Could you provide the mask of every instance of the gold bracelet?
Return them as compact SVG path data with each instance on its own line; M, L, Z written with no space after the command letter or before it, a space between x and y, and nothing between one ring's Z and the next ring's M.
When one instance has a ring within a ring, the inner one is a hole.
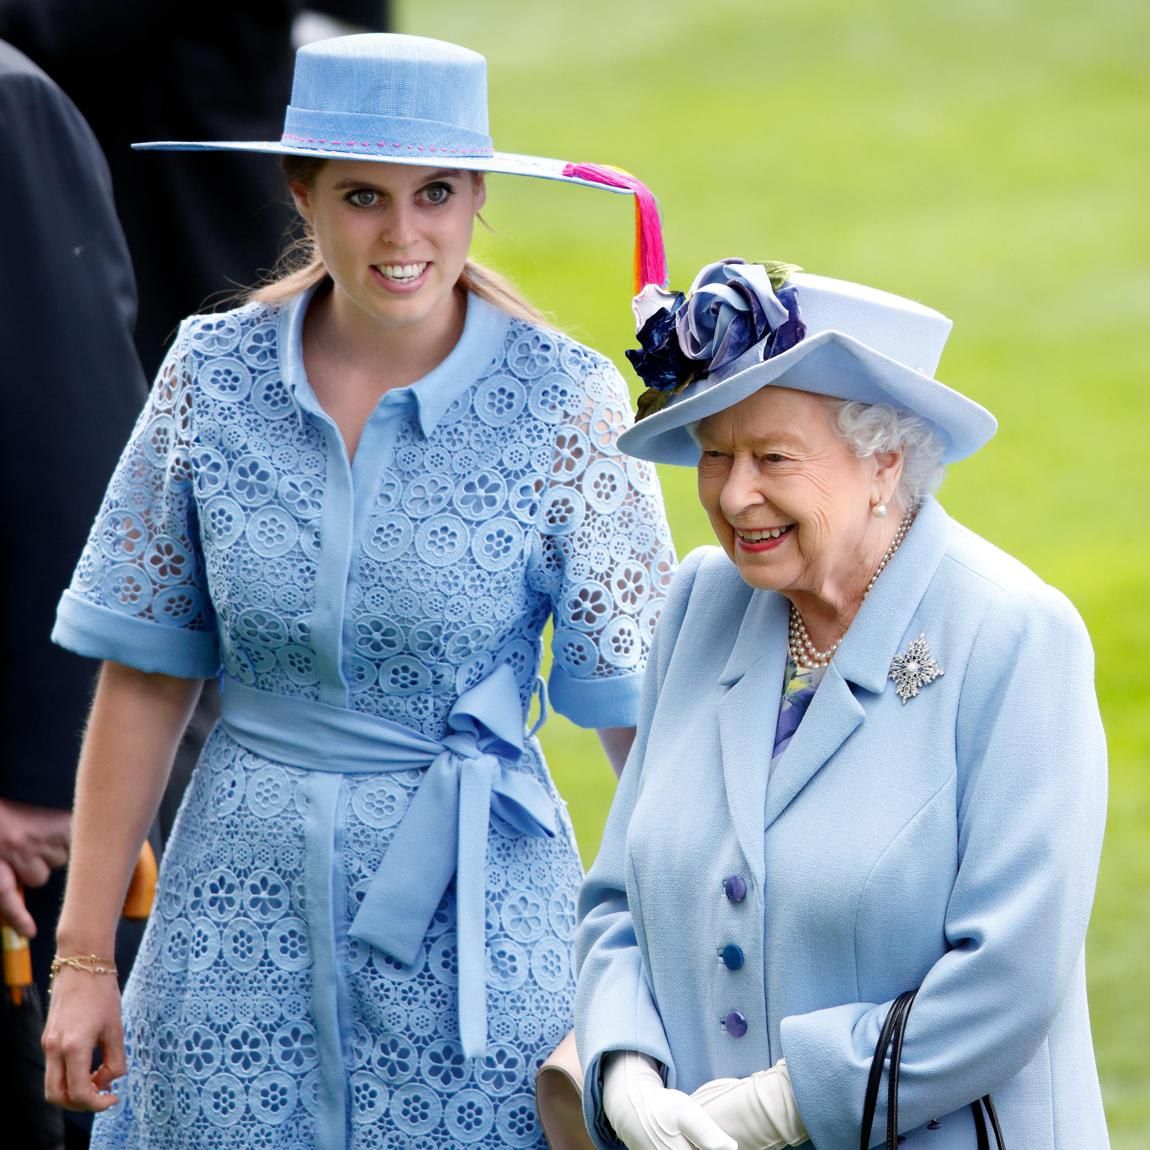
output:
M87 955L55 956L51 963L49 973L49 982L53 981L61 968L69 967L96 975L114 975L118 974L116 965L113 959L103 958L94 954Z

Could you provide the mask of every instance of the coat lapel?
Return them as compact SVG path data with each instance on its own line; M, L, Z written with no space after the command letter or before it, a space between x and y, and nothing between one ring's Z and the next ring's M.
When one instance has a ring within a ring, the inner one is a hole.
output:
M765 827L774 822L866 718L867 706L889 686L888 673L893 657L905 643L907 632L946 549L949 519L936 501L928 498L920 510L910 533L864 602L842 642L789 746L772 769L763 809ZM781 675L775 688L777 697L781 690Z
M763 880L764 861L763 834L867 717L867 706L889 686L887 677L891 661L905 643L908 630L946 549L950 520L934 499L927 499L920 510L912 530L861 607L787 749L772 770L770 761L781 698L786 655L788 601L778 594L761 591L752 593L720 681L729 688L718 705L725 796L738 843L757 879Z
M783 681L788 605L780 596L765 592L755 592L748 602L739 631L720 680L729 688L718 704L718 714L724 784L729 813L741 851L760 887L764 879L763 811Z
M864 719L864 709L833 663L828 668L795 734L771 772L764 807L764 824L768 828Z
M856 696L862 701L892 687L887 678L893 658L905 645L913 622L928 588L933 580L948 544L951 522L942 507L932 499L927 499L921 508L908 535L864 601L835 655L833 664L842 680L854 687Z

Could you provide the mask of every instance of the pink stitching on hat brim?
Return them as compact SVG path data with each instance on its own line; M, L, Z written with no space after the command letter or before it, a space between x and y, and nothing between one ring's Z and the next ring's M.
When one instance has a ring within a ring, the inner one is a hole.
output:
M282 137L285 142L291 140L305 145L373 149L383 148L412 150L411 145L396 142L384 141L371 142L361 141L343 141L305 137L285 132ZM460 148L449 148L420 145L415 145L415 152L420 153L424 152L447 155L457 155L478 158L492 158L494 154L493 150L471 150Z

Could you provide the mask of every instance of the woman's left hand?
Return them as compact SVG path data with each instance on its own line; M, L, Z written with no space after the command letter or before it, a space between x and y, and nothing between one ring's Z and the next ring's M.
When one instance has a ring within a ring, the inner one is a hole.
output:
M42 1039L45 1061L45 1097L49 1102L69 1110L100 1112L116 1104L120 1099L111 1090L112 1083L125 1074L126 1063L120 1007L120 994L116 978L65 968L60 969L53 981L50 1007ZM98 1069L92 1070L94 1051L101 1055Z
M797 1110L795 1098L785 1060L780 1060L773 1068L742 1078L722 1078L705 1083L690 1096L729 1136L736 1139L740 1150L780 1150L784 1147L800 1145L810 1137Z

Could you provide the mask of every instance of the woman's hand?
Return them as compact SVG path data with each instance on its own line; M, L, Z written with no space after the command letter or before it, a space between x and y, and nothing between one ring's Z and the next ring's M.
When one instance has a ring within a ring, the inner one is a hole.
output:
M773 1068L742 1078L726 1078L713 1080L702 1085L690 1096L723 1130L737 1141L739 1150L780 1150L784 1147L800 1145L810 1137L797 1110L795 1098L785 1060L780 1060Z
M52 870L67 863L71 830L71 811L20 803L0 799L0 860L6 862L24 886L40 886L47 882Z
M646 1056L629 1051L607 1055L603 1072L603 1109L620 1140L631 1150L737 1150L736 1144L695 1101L680 1091L667 1089L654 1062Z
M98 1112L115 1105L120 1099L110 1091L111 1083L124 1074L126 1067L120 1009L120 993L115 977L64 967L59 970L53 982L50 1008L41 1043L46 1057L45 1092L47 1100L67 1109ZM101 1059L98 1069L92 1071L93 1055L98 1049Z
M25 938L33 938L36 933L36 925L25 905L20 883L16 874L8 863L0 857L0 925L9 927Z
M140 671L112 662L103 665L84 741L78 775L69 879L55 937L60 955L112 955L115 931L134 866L168 776L173 756L201 686L200 682ZM56 974L42 1043L46 1057L45 1089L48 1100L71 1110L104 1111L119 1100L105 1090L126 1071L118 985L114 977L64 966ZM93 1073L93 1054L98 1050L101 1063Z

